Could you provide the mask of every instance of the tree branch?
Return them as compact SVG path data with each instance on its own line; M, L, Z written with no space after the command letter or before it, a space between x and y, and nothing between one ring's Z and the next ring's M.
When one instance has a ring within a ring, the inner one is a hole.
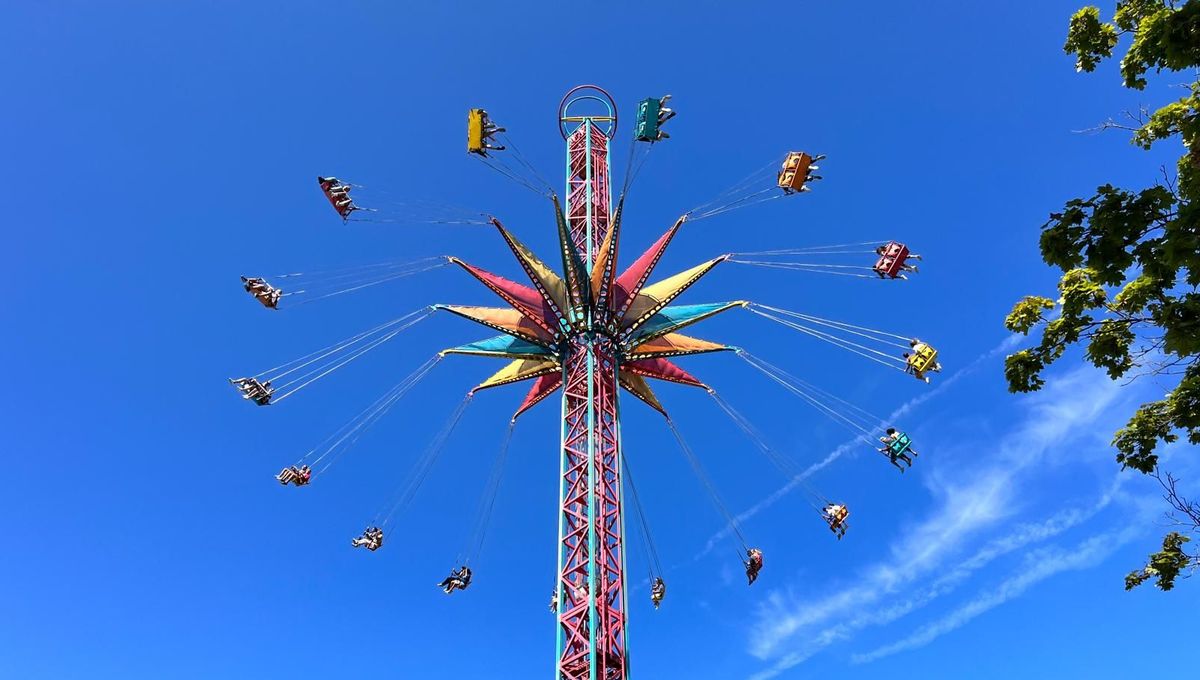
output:
M1134 124L1119 123L1115 119L1111 118L1094 127L1081 130L1072 130L1077 134L1097 134L1112 129L1116 129L1131 132L1138 132L1146 123L1150 116L1150 112L1145 105L1141 106L1136 114L1128 110L1123 112L1123 117Z
M1182 495L1177 488L1178 479L1168 472L1155 471L1154 475L1164 490L1163 499L1172 507L1174 512L1167 513L1167 518L1176 524L1187 527L1190 532L1200 531L1200 502L1190 500Z

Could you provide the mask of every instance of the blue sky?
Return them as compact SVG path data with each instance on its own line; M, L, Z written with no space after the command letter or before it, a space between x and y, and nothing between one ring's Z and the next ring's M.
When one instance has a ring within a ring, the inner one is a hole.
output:
M464 110L487 106L545 175L561 177L562 145L552 117L562 93L589 81L608 87L628 115L641 97L673 92L672 140L656 149L627 202L626 253L640 251L678 216L790 147L829 154L816 192L696 223L678 237L660 271L674 271L721 253L899 238L925 256L920 276L899 284L724 265L686 296L689 302L742 298L927 338L940 346L946 371L930 387L747 314L731 312L697 334L734 343L878 414L894 413L918 441L918 465L903 478L872 452L843 446L848 434L731 356L696 357L685 366L719 390L779 447L813 470L810 482L853 508L851 533L839 543L702 392L663 386L661 395L768 562L760 583L747 590L711 507L658 416L627 399L624 440L671 584L663 610L652 611L643 583L632 576L631 665L638 678L1130 677L1191 640L1187 631L1157 624L1196 611L1196 587L1123 593L1120 579L1155 543L1160 506L1145 480L1118 473L1106 442L1132 405L1164 391L1150 380L1121 387L1070 360L1054 371L1043 394L1014 398L1002 386L1003 314L1021 294L1050 291L1056 277L1036 256L1037 229L1049 211L1104 182L1143 186L1170 154L1138 152L1122 136L1073 133L1166 94L1123 92L1113 68L1078 76L1060 47L1074 2L1021 3L1020 7L935 1L917 9L806 2L735 11L719 3L532 5L429 3L404 9L377 3L28 3L8 8L1 32L4 142L7 219L0 351L10 359L2 414L0 676L17 678L550 677L555 625L546 608L554 567L558 406L544 403L519 423L491 531L470 592L448 598L433 588L460 550L504 426L523 390L480 394L412 508L375 555L349 549L346 542L379 510L462 393L496 368L480 358L447 360L322 480L306 490L281 489L270 477L441 348L481 336L468 322L438 315L277 408L256 409L239 400L224 378L266 368L432 302L492 304L488 293L450 268L274 315L245 298L236 276L452 253L514 278L519 274L491 230L424 225L340 225L314 185L313 175L330 172L405 198L441 200L491 212L542 253L554 247L549 211L535 196L465 157L462 147ZM645 556L632 551L630 575L645 573Z

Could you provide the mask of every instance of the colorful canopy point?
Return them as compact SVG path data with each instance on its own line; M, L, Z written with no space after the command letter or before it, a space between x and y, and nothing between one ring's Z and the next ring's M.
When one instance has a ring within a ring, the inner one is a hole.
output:
M727 310L745 304L739 300L734 302L707 303L669 307L663 309L637 328L627 334L627 345L637 346Z
M514 420L528 410L555 392L561 387L563 378L562 372L558 371L540 376L536 378L522 403L513 416Z
M675 333L670 333L641 343L625 354L630 361L652 358L664 358L730 350L734 349L729 346Z
M695 387L708 388L703 383L674 363L664 358L653 358L640 360L623 362L621 370L638 375Z
M665 411L644 380L650 378L704 388L704 384L667 358L732 349L721 344L677 334L676 330L743 303L728 302L670 307L671 302L726 258L721 256L647 286L647 281L671 240L687 218L681 217L619 276L616 267L621 221L621 203L588 258L584 258L576 242L578 227L568 221L562 205L553 197L563 271L556 272L496 219L491 219L533 286L517 283L454 258L449 258L502 298L511 309L444 305L436 306L506 334L454 347L442 353L502 357L514 360L474 389L478 390L525 380L534 382L517 412L518 416L563 386L563 371L573 347L606 339L610 360L605 369L615 372L620 386L665 415ZM664 115L664 98L656 100L660 126ZM473 115L468 121L474 126L478 121Z
M556 372L561 373L561 367L555 359L551 358L535 357L537 358L517 359L510 363L474 388L472 392L508 384L542 376Z
M726 258L722 256L701 264L646 287L637 293L625 314L622 323L624 330L629 331L636 328L651 318Z
M455 258L450 260L460 266L535 324L552 336L556 335L562 328L563 323L559 314L555 311L552 299L535 289L515 282L486 271Z
M507 335L502 335L487 339L469 343L445 350L442 354L456 354L504 357L518 359L552 355L550 350L540 345Z
M618 373L618 381L621 387L630 393L665 416L666 412L665 409L645 380L640 375L627 371L623 370Z
M519 310L514 308L500 308L473 306L438 305L437 309L442 309L471 320L488 327L547 348L554 344L554 337L539 325L533 322Z

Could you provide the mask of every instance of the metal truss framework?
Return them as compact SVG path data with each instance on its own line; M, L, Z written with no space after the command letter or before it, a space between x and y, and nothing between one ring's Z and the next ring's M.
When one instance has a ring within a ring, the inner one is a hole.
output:
M617 398L617 347L611 338L594 331L599 320L589 304L584 332L575 335L564 355L558 586L559 594L558 677L567 680L617 680L626 678L624 555ZM588 119L567 137L567 222L571 239L584 260L586 271L591 271L610 226L611 203L608 136ZM582 298L592 291L577 291Z

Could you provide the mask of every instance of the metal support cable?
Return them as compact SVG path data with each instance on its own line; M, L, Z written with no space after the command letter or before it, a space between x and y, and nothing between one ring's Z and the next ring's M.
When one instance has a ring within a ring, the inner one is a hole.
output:
M316 472L325 473L341 455L352 448L363 434L380 419L404 396L431 371L442 358L441 354L433 356L403 380L389 390L345 425L308 453L301 459L301 463L318 451L322 452L308 464L314 468L327 458L328 462ZM336 436L337 440L330 443Z
M508 134L501 134L501 140L513 153L514 158L529 171L536 180L541 183L548 192L553 193L554 189L552 185L538 172L536 168L520 151L518 147Z
M880 356L893 361L902 363L903 359L887 354L866 346L843 339L833 335L797 324L753 308L749 308L751 312L759 315L791 328L825 341L898 371L905 372L904 368L870 355L866 352Z
M709 394L718 405L743 432L780 470L786 478L799 484L806 493L806 502L814 509L819 511L822 506L828 502L826 497L805 481L802 467L796 464L792 459L777 451L767 443L761 433L739 412L730 405L714 390L710 390Z
M874 250L860 251L838 251L833 249L880 244L887 240L871 240L873 241L798 248L778 249L735 253L735 255L762 256L776 256L798 254L812 254L816 255L833 254L855 254L874 253Z
M390 331L385 335L369 342L362 347L357 349L345 358L337 361L327 368L322 367L309 372L275 389L283 390L298 382L302 382L273 400L276 404L323 377L341 368L390 340L400 333L418 323L433 313L434 309L428 308L418 317Z
M376 333L381 332L392 326L399 324L413 317L423 313L427 314L433 311L433 307L424 307L401 317L387 321L372 328L288 362L253 375L255 378L274 381L304 367L329 356ZM282 373L274 373L285 368L289 369Z
M648 561L651 567L650 574L651 578L663 574L661 562L650 530L650 526L641 503L630 469L627 458L622 456L623 473L628 481L631 494L642 531L643 540L646 548Z
M342 274L309 279L302 277L288 286L292 288L301 287L307 292L333 290L399 274L423 271L429 266L446 262L448 258L429 258L419 263L411 263L401 266L378 268Z
M326 293L305 299L291 306L296 307L323 299L336 296L393 281L447 266L452 263L447 261L431 264L419 269L395 273L385 277L369 281L331 292Z
M376 517L374 524L382 528L388 526L396 515L409 505L424 482L433 466L439 458L449 438L473 397L469 392L452 413L448 420L427 447L408 476L396 501L386 513L380 512Z
M835 409L822 403L817 399L806 393L801 389L764 367L758 364L752 359L743 355L742 358L760 371L792 393L800 397L819 411L826 414L836 421L840 421L849 427L855 436L873 446L873 442L869 438L873 431L866 428L841 414Z
M782 193L760 200L753 200L763 195L776 190L777 187L771 186L738 198L726 204L710 209L691 219L696 220L704 219L742 207L755 204L776 198L784 196Z
M737 537L744 551L748 549L748 545L737 524L736 519L729 511L721 499L715 487L698 459L693 452L672 420L667 419L667 423L679 445L692 467L694 472L707 490L710 498L720 513L724 516L733 532ZM742 554L741 550L738 554L740 559Z
M834 320L826 319L812 315L801 313L761 304L753 303L757 306L778 313L802 319L816 323L819 322L825 325L857 330L867 332L873 334L909 341L910 337L876 329L850 324ZM898 346L906 349L909 345L901 345L893 343L894 346Z
M399 260L365 264L305 272L292 272L267 276L266 279L278 279L311 277L319 280L334 279L364 275L373 271L419 266L437 260L444 259L444 256L429 256L410 260Z
M733 185L719 193L710 200L691 209L686 214L690 215L707 210L720 202L747 190L752 186L772 168L780 164L778 160L772 160Z
M509 423L502 440L500 448L484 488L474 526L469 536L467 547L456 560L459 564L466 565L480 556L485 541L495 504L505 471L505 466L516 421L514 420Z
M858 278L875 279L879 277L870 275L836 271L823 268L801 266L797 266L786 263L753 262L734 258L727 260L736 264L743 264L763 268L778 269L792 271L800 271L820 274L845 276Z
M852 411L856 417L868 424L884 423L884 420L859 406L837 396L789 373L781 368L767 361L744 350L740 350L739 355L745 360L752 360L766 367L782 377L800 386L829 400L835 401Z
M767 266L779 268L816 268L845 269L866 270L873 271L873 267L861 265L849 265L825 263L776 262L752 260L745 260L735 256L728 258L728 261L742 264Z

